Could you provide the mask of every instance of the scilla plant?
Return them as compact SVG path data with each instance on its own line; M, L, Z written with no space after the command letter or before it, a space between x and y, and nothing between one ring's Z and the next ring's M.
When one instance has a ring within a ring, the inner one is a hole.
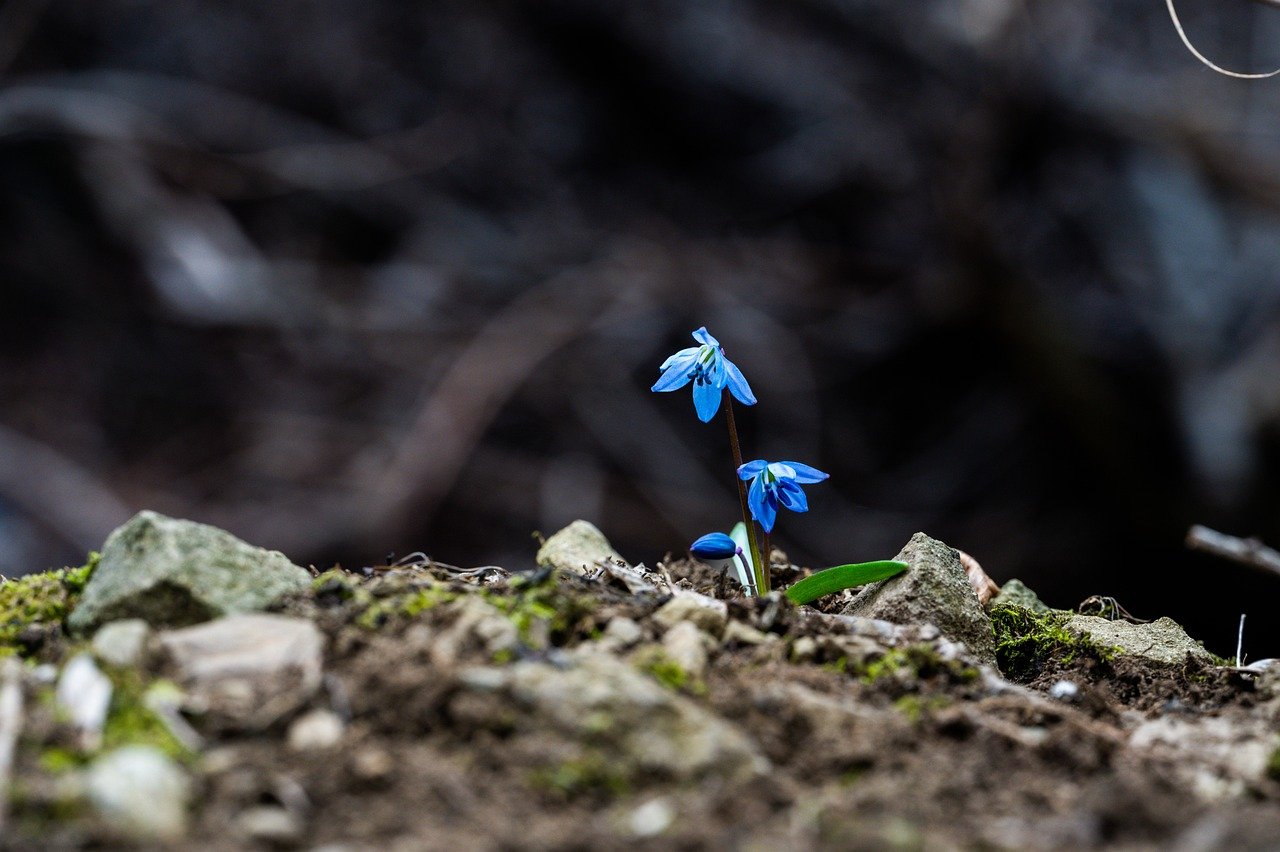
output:
M695 411L701 422L710 422L718 412L723 400L743 520L731 534L713 533L702 536L689 547L692 554L700 558L715 560L737 560L734 570L749 595L767 594L771 583L768 558L771 553L770 536L774 528L780 507L795 512L808 512L808 499L801 486L825 481L829 475L809 465L793 461L770 462L760 458L744 464L731 401L724 399L724 389L744 405L756 405L756 398L739 368L728 360L720 343L703 327L692 333L699 345L680 350L662 362L660 379L651 387L654 392L672 392L691 384ZM812 575L786 589L788 598L797 603L805 603L834 592L891 577L907 569L904 563L887 561L841 565Z

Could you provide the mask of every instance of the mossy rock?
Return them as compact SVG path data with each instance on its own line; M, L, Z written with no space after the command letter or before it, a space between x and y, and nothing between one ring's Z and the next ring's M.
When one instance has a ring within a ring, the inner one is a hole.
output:
M0 581L0 653L27 652L27 643L25 636L29 628L61 628L81 595L98 562L98 554L91 554L87 564L79 568L66 568Z
M105 623L124 618L142 618L152 625L185 626L229 614L262 610L287 595L307 590L311 574L292 563L281 553L255 547L218 528L186 520L173 519L145 510L109 535L100 560L67 624L73 631L85 633Z
M916 533L894 560L908 563L910 570L889 579L867 586L847 605L842 614L878 618L898 624L933 624L952 640L963 642L974 656L983 663L995 664L995 651L991 624L970 583L955 549L922 533Z
M1036 593L1021 581L1015 578L1004 583L999 592L987 605L988 611L998 606L1018 606L1037 613L1045 613L1050 611L1049 607L1043 603Z

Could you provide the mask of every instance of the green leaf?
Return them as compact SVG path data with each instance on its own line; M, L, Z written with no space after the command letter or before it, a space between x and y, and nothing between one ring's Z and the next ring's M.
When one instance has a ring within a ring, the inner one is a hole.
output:
M909 566L905 563L894 561L876 561L864 563L850 564L833 567L816 573L798 582L787 588L785 594L793 603L803 604L845 589L864 585L892 577L907 570Z

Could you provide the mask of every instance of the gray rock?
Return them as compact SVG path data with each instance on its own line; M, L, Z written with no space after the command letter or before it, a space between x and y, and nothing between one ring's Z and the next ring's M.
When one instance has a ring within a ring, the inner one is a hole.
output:
M706 643L710 639L692 623L688 621L682 621L667 631L662 640L663 650L670 659L696 680L701 680L705 675L708 663L708 655Z
M136 666L142 658L151 629L145 620L138 619L124 619L106 624L95 633L92 642L93 653L103 663L120 668L128 668Z
M98 758L87 771L85 791L91 805L111 830L120 837L136 841L174 841L180 839L186 831L187 807L190 797L190 783L178 765L159 750L149 746L136 745L123 747Z
M220 729L253 730L264 728L302 706L321 686L323 636L309 620L262 614L239 614L196 626L162 633L158 640L176 668L176 675L187 693L187 710L206 714L210 725Z
M1133 624L1123 620L1109 620L1093 616L1073 615L1066 624L1066 629L1078 635L1084 635L1100 645L1120 647L1122 653L1132 655L1165 665L1183 665L1187 654L1205 664L1214 664L1212 655L1192 639L1178 623L1166 616L1147 624Z
M1018 606L1039 613L1049 612L1050 608L1040 600L1036 593L1019 580L1015 578L1004 583L997 595L988 602L987 610L997 606Z
M699 629L717 637L723 636L728 616L727 605L725 601L692 592L681 592L673 597L653 614L652 619L667 630L682 622L689 622Z
M955 549L922 533L916 533L895 559L911 566L905 573L866 587L843 609L842 614L876 618L899 624L933 624L952 640L963 642L976 659L985 664L995 665L994 635L991 624L977 597Z
M601 560L625 563L600 530L586 520L576 520L546 540L537 553L536 560L538 565L551 567L570 573L585 575L595 570Z
M100 560L68 622L72 630L83 633L110 621L135 617L154 625L180 626L201 622L226 614L260 610L289 594L305 590L311 579L307 571L290 563L283 554L254 547L215 527L143 511L109 535Z
M547 726L575 740L589 740L605 750L621 772L638 776L657 772L681 781L713 776L743 781L767 773L769 765L754 743L738 729L689 699L671 691L608 654L578 656L576 666L564 670L545 663L523 662L493 670L493 677L482 680L470 679L469 686L503 693L525 712L518 717L522 725Z

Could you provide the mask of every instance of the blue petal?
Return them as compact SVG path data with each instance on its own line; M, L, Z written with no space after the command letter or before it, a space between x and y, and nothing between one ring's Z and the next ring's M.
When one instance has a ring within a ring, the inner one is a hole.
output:
M829 478L828 474L808 465L792 461L785 461L780 463L791 467L795 472L794 481L801 484L810 484L820 482Z
M720 405L722 394L721 388L712 384L696 382L693 389L693 398L696 412L701 422L708 422L714 417Z
M767 462L761 459L757 459L746 463L739 467L737 472L740 479L747 480L759 475L767 466Z
M704 326L693 332L692 336L701 343L707 345L718 348L719 344L717 340L709 334Z
M687 363L690 368L696 360L697 356L700 351L700 347L690 347L678 351L670 356L660 365L660 369L664 370L669 366L677 362Z
M723 360L727 381L727 385L733 396L745 405L754 405L757 401L747 381L737 366L726 358Z
M767 533L772 530L776 517L776 501L763 484L762 479L758 478L753 481L748 494L748 504L753 517Z
M775 462L769 464L767 469L777 480L794 480L796 477L796 471L784 462Z
M731 537L723 533L711 533L698 538L689 548L690 552L699 557L713 559L730 559L738 553L738 547Z
M779 481L777 491L779 502L787 508L795 512L808 512L807 497L799 485L792 481Z
M677 390L689 382L690 363L683 361L677 361L668 365L656 383L650 389L655 392L663 392Z

